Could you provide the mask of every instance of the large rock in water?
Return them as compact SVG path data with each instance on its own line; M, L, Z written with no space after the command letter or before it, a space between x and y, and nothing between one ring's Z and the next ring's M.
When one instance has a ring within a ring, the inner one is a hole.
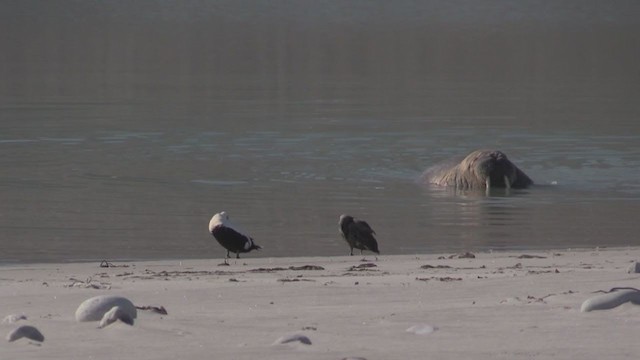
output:
M131 319L135 319L137 316L137 310L135 306L131 301L124 297L111 295L99 295L86 300L77 308L75 315L77 322L98 321L102 320L103 316L114 307L118 307L123 312L127 314Z
M422 177L424 181L437 185L454 187L458 189L467 189L512 188L516 189L525 188L533 184L533 182L527 175L508 159L506 155L500 151L496 150L476 150L457 163L441 165L437 165L426 170Z

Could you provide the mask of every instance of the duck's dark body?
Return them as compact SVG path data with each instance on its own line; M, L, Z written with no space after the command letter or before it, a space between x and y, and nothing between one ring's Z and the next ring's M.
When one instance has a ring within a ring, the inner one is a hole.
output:
M230 258L230 252L236 253L236 258L240 258L239 254L261 249L262 247L256 244L252 238L239 232L230 225L228 215L224 212L214 215L209 224L209 229L211 233L221 246L227 250L226 258Z

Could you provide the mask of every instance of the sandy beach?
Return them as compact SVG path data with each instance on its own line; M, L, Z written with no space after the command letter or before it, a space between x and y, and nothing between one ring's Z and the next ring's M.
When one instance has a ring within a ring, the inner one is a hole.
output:
M32 325L42 332L46 340L41 343L24 339L0 342L0 359L348 359L637 359L640 354L640 344L637 339L640 326L640 306L629 302L608 310L580 312L582 302L614 287L640 287L640 274L627 272L628 267L640 258L640 248L619 249L591 249L539 252L476 253L474 258L457 258L455 254L399 256L360 257L245 258L231 261L229 266L219 266L221 259L93 263L7 265L0 267L0 317L25 314L27 319L0 324L4 336L20 325ZM117 295L126 297L139 307L163 307L168 314L139 309L133 326L118 322L100 329L97 322L77 322L73 315L82 301L97 295ZM312 344L296 342L274 344L279 338L292 335L306 336Z

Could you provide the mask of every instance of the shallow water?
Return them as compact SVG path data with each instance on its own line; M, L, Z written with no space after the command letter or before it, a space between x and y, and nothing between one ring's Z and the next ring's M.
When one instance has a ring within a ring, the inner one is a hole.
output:
M540 9L531 13L527 1L509 11L526 17L514 23L496 17L504 3L462 17L444 4L426 2L421 5L399 2L399 8L417 6L416 15L440 9L445 16L422 25L406 26L407 9L383 13L373 11L385 3L344 2L368 10L355 17L339 17L354 10L329 8L318 17L334 21L328 25L299 8L285 10L277 5L259 17L260 3L211 2L201 16L224 19L216 24L201 20L196 2L160 3L156 12L117 2L108 10L96 2L74 7L73 22L62 8L43 9L39 2L24 1L19 5L2 5L5 23L1 43L4 55L0 88L0 262L223 257L224 252L205 229L212 214L224 210L265 249L245 256L345 255L349 249L338 235L337 220L342 212L366 219L377 232L382 254L389 254L639 245L640 179L640 114L639 49L625 46L640 39L640 23L621 9L585 7L583 16L575 18L568 0L549 17ZM418 183L421 173L430 166L479 148L499 148L537 183L533 188L509 193L497 190L490 194L454 191ZM384 21L398 28L394 33L380 32ZM163 7L179 7L172 17Z

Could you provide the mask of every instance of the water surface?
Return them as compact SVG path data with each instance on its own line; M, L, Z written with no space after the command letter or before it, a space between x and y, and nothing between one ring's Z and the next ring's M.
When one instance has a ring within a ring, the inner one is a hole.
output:
M337 220L342 212L366 219L376 230L383 254L392 254L639 245L640 179L640 46L640 21L630 15L640 7L634 2L585 4L580 1L559 1L541 8L537 2L487 2L479 8L474 1L434 2L276 2L118 2L52 2L22 1L1 4L0 111L0 262L223 257L224 252L206 230L212 214L224 210L265 249L246 256L345 255L349 249L338 235ZM417 181L425 168L479 148L500 148L537 183L528 190L485 194L430 187Z

